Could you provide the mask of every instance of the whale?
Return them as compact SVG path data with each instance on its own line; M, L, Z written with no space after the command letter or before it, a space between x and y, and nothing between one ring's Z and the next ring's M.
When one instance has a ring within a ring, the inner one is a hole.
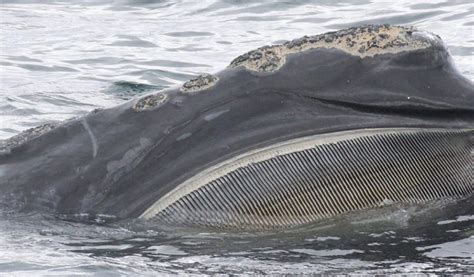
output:
M30 129L0 142L0 204L15 211L39 211L62 215L108 216L118 219L137 218L158 224L171 224L217 228L263 229L293 227L356 211L361 211L395 203L424 203L441 199L455 200L473 197L474 85L458 71L442 38L432 33L409 26L365 25L317 35L307 36L280 44L260 47L234 59L227 68L214 74L204 73L177 87L151 93L114 107L94 110L86 115L58 123L50 123Z

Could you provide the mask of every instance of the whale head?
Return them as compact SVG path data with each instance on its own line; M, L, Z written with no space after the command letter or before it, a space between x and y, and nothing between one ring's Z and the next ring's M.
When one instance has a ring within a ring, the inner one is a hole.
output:
M265 46L237 57L227 68L215 74L203 74L175 88L150 94L119 106L94 112L51 128L35 129L4 142L0 162L0 187L24 209L41 208L63 214L85 213L113 215L120 218L138 217L162 223L255 229L278 228L299 225L357 210L368 209L395 202L419 203L436 199L468 197L473 193L472 170L473 163L474 89L472 82L462 77L453 64L446 46L438 36L412 27L384 25L369 25L313 36L307 36L279 45Z

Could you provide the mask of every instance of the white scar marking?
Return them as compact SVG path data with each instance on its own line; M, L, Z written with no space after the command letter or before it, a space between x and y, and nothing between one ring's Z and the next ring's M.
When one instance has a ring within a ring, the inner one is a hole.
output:
M90 127L85 118L84 118L81 123L87 131L91 140L92 144L93 154L93 158L95 158L97 154L98 148L97 142L95 137Z

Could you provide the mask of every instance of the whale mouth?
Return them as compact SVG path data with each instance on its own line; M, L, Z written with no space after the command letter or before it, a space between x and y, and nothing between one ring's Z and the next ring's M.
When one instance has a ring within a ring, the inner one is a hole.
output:
M188 179L148 208L140 217L176 224L197 225L221 228L267 229L296 226L352 211L367 209L394 202L419 203L436 199L468 197L473 191L473 146L474 130L432 129L363 129L357 130L310 136L284 142L246 153L211 167Z

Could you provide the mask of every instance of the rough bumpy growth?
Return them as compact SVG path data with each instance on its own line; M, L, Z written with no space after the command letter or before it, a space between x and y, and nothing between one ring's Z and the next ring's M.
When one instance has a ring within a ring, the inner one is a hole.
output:
M60 123L49 123L28 129L24 131L19 134L2 141L0 141L0 153L8 153L11 149L24 143L27 141L37 137L57 127Z
M157 93L155 94L151 94L141 98L134 104L133 109L133 110L138 112L152 109L166 101L167 97L165 94L161 93Z
M218 79L216 76L209 74L201 74L201 75L184 83L181 89L184 92L195 92L203 90L209 88L213 86L217 83Z
M426 48L432 45L433 41L428 37L420 35L415 35L419 32L413 27L409 27L385 25L367 25L369 26L355 27L335 32L331 32L313 36L307 36L279 45L265 46L242 55L233 60L229 67L243 66L250 70L269 72L279 69L285 62L286 54L296 53L315 48L335 48L361 57L372 56L379 54L394 53Z

